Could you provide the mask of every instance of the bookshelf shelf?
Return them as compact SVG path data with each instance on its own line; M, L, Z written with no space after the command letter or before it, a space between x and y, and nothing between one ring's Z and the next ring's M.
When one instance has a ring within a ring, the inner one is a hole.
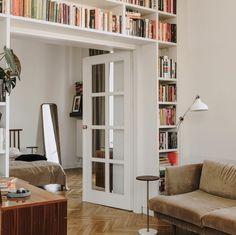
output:
M160 49L168 48L172 47L176 47L177 45L177 43L162 41L158 40L158 44Z
M157 40L153 39L144 38L136 36L132 36L116 33L101 31L94 29L87 28L83 28L76 26L68 25L46 21L18 16L11 16L11 34L18 36L22 36L20 35L31 37L50 39L61 41L68 41L72 43L88 43L86 44L97 42L95 43L99 44L99 40L102 46L109 46L117 48L123 47L129 49L135 49L135 46L140 45L144 45L150 43L156 43Z
M160 152L158 153L165 153L176 152L179 150L177 149L163 149L158 151Z
M159 76L158 80L161 82L171 82L176 83L177 81L177 79L173 78L160 78Z
M139 11L141 13L144 15L151 14L156 14L157 10L155 9L145 7L133 4L127 3L122 3L124 4L126 8Z
M177 102L159 102L159 105L177 105Z
M162 124L160 127L159 125L159 129L174 129L177 127L174 125L165 125L163 126Z
M162 11L158 11L159 19L163 20L175 18L177 17L176 14L174 14Z
M0 150L0 154L5 154L7 152L4 150Z
M81 5L88 6L97 7L105 9L111 9L117 7L122 6L126 7L130 9L137 10L142 13L145 14L156 13L157 10L152 8L145 7L134 4L124 2L117 0L73 0L73 2L74 2Z

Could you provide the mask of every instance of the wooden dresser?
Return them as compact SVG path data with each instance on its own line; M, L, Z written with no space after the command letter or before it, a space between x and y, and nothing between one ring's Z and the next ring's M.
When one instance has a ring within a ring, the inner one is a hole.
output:
M3 201L1 205L0 213L0 217L1 229L0 235L67 235L67 200L63 197L46 191L38 188L20 180L17 180L16 184L17 188L22 187L28 189L32 192L31 196L24 199L11 199L7 201Z

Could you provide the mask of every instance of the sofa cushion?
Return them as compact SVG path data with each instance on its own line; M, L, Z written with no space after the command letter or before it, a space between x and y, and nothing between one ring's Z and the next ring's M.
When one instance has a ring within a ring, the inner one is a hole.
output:
M202 218L202 222L203 226L208 227L213 229L218 230L225 233L232 234L236 235L236 207L229 207L231 208L226 208L217 210L210 213L206 215Z
M194 224L198 226L203 227L201 220L204 215L215 210L228 207L236 206L236 200L227 199L212 195L207 193L200 190L188 193L172 196L158 196L154 198L149 201L150 209L163 214L169 216Z
M219 162L213 161L204 161L202 171L200 182L200 190L202 190L211 194L232 199L236 199L236 164Z

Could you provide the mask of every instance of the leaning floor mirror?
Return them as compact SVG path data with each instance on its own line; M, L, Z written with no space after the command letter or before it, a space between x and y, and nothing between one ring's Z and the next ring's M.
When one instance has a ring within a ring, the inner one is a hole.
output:
M49 103L45 103L41 105L41 111L43 126L43 130L44 146L45 154L48 160L48 161L55 162L61 164L61 160L60 141L59 133L58 114L57 105L55 104Z

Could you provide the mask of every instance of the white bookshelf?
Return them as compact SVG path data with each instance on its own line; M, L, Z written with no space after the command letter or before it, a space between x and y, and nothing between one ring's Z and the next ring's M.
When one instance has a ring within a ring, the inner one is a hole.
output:
M41 38L47 40L56 40L63 43L66 42L70 43L71 45L79 43L90 44L88 43L94 44L95 43L103 47L106 46L112 48L124 48L134 50L137 46L144 45L157 42L156 39L145 38L136 36L127 35L125 30L126 20L125 14L127 9L136 10L141 13L143 18L156 19L157 13L157 9L154 9L131 4L116 0L74 0L70 1L82 6L90 7L94 7L113 12L118 15L122 15L123 23L122 34L104 31L88 28L84 28L76 26L57 23L47 21L38 19L27 18L27 17L9 15L10 21L11 25L10 32L13 37L18 37ZM0 17L1 20L1 14Z
M175 107L177 114L178 100L178 96L176 101L170 102L166 101L164 102L159 100L159 85L170 85L174 84L176 86L176 90L178 90L178 74L176 78L173 78L159 77L159 64L158 62L157 91L158 103L157 101L158 111L157 113L158 117L158 137L160 132L175 132L177 129L176 125L160 125L160 110L161 108L165 108L171 106ZM170 59L177 61L177 43L164 41L160 40L157 39L158 51L157 59L158 57L167 55ZM158 21L160 20L163 22L173 23L177 24L177 15L171 13L160 11L158 9L157 13ZM178 152L178 148L168 149L159 149L159 140L158 142L158 159L160 159L160 155L161 156L171 153ZM159 160L159 168L160 174L161 176L161 172L162 170L167 168L161 164ZM160 180L160 184L162 184L162 180ZM164 192L159 191L160 194Z

